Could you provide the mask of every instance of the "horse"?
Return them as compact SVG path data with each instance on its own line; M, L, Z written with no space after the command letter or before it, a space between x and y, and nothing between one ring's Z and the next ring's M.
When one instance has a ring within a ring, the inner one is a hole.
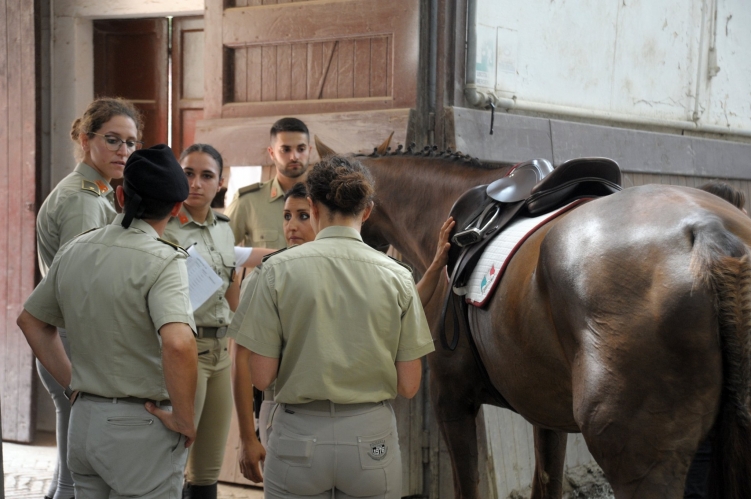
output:
M700 443L711 434L713 453L710 477L710 497L732 499L751 498L751 415L749 411L751 293L751 219L717 196L687 187L648 184L590 201L552 220L527 239L513 256L492 299L482 308L470 307L468 319L486 376L472 354L464 326L455 352L439 346L429 355L431 404L451 456L456 499L477 499L479 478L475 419L481 404L497 404L494 389L534 427L535 463L532 498L561 498L567 434L580 432L618 498L682 498L688 468ZM391 243L421 275L433 259L440 227L455 200L469 188L496 180L505 172L458 153L398 149L390 153L387 140L369 156L357 155L376 181L375 209L363 227L363 239L375 247ZM449 284L444 279L425 308L435 340L441 327L441 306ZM318 140L321 157L335 153ZM449 309L446 321L454 321Z

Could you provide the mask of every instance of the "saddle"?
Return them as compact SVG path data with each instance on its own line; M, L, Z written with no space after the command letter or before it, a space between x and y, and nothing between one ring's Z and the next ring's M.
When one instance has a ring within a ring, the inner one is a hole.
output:
M442 312L440 338L443 347L451 351L456 349L460 335L460 319L468 334L469 344L487 388L499 406L514 410L492 383L483 365L471 331L468 319L469 310L462 291L487 244L515 219L522 216L539 216L553 211L578 199L602 197L622 190L622 178L620 168L616 162L607 158L580 158L567 161L555 168L546 159L531 160L514 166L507 175L488 185L481 185L470 189L457 199L449 213L457 223L449 254L447 269L450 277L450 284ZM446 332L446 319L449 306L453 311L453 336L449 342Z

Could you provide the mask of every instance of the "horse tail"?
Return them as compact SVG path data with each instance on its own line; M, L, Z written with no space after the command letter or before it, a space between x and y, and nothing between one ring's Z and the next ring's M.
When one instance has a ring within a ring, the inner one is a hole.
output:
M694 233L694 252L692 256L692 268L713 293L715 310L718 318L723 368L723 386L720 404L720 410L712 439L712 455L709 484L709 497L716 499L751 499L751 414L749 410L749 398L751 390L751 266L748 249L742 241L724 228L719 219L710 220Z

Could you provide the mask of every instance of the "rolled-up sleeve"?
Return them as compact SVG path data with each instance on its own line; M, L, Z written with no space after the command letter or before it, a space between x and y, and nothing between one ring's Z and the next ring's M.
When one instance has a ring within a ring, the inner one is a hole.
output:
M170 323L184 323L189 325L195 334L196 328L194 321L192 308L190 302L187 270L184 257L178 256L167 264L149 291L148 298L149 312L157 331L164 325Z
M63 316L59 303L56 291L56 278L59 265L58 259L55 259L47 274L43 280L38 284L24 304L24 309L37 319L54 326L61 328L65 328Z
M246 317L240 326L236 334L236 343L262 356L273 358L280 358L283 344L283 332L273 288L273 267L264 266L259 277L255 290L247 289L246 292L253 291L246 313Z
M419 295L413 282L411 282L409 288L411 296L402 315L401 322L401 328L396 358L396 361L409 361L417 359L435 350L433 341L424 311L418 297Z

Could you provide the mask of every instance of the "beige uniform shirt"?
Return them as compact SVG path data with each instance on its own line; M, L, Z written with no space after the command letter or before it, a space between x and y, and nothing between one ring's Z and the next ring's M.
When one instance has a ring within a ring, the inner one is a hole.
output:
M229 226L229 219L224 215L216 214L210 209L205 223L197 223L184 207L177 217L172 217L165 230L163 238L177 244L186 249L193 246L215 272L222 278L223 284L213 295L194 312L194 318L197 326L206 327L217 327L228 326L232 318L232 313L225 296L233 275L235 264L234 242L232 232Z
M284 193L275 176L271 181L255 184L240 189L225 212L230 219L230 226L234 234L236 244L242 243L246 247L281 249L287 245L283 233L283 219Z
M167 323L186 323L195 331L190 303L184 251L159 240L156 231L146 222L136 219L127 230L121 226L122 215L118 215L112 224L76 238L60 249L48 273L24 304L24 308L39 320L67 330L73 370L71 389L106 397L135 397L164 400L169 398L162 369L160 328Z
M56 186L43 203L39 211L36 222L38 259L41 275L46 275L55 255L61 246L78 235L93 228L103 227L111 222L117 214L114 203L114 191L111 186L95 169L84 163L79 163L74 170Z
M235 338L247 317L246 313L250 303L250 299L257 285L260 274L262 268L262 264L252 269L254 270L245 277L242 284L241 293L237 309L232 319L228 332L229 337ZM251 316L246 320L252 321ZM249 328L249 324L244 327Z
M295 404L324 399L345 404L381 401L396 398L397 391L396 361L410 361L421 357L434 350L433 342L411 273L400 264L363 243L359 233L351 228L337 226L325 228L317 235L316 240L282 252L265 261L246 313L253 320L244 320L236 336L237 343L262 356L281 359L275 390L275 402Z

